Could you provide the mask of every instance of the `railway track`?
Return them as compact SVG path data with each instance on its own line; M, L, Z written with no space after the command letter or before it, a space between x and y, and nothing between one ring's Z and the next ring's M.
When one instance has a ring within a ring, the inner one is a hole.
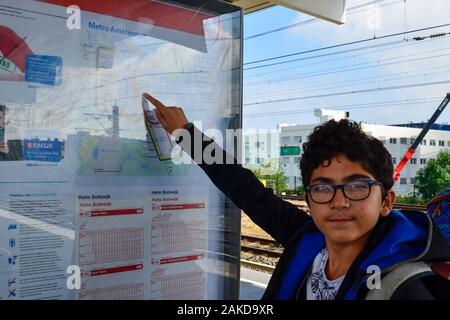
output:
M251 252L255 254L264 255L271 258L280 258L282 250L282 246L275 241L276 240L246 235L241 235L241 251L247 252Z
M241 251L247 253L258 256L264 256L273 259L277 259L281 256L282 248L275 240L247 235L241 235ZM275 267L269 264L252 261L244 259L241 259L241 266L253 269L265 271L271 273L274 271Z

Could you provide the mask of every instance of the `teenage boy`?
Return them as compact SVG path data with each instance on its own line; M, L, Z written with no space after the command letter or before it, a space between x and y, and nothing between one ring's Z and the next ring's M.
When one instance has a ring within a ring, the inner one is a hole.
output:
M367 136L356 123L345 120L337 122L332 120L317 127L303 146L303 153L300 165L302 181L306 191L305 198L309 206L309 214L275 196L272 189L265 188L251 172L238 164L206 164L202 161L198 163L214 184L253 220L285 248L264 294L264 299L352 300L357 299L423 299L450 298L449 281L433 272L427 264L442 261L450 261L450 247L429 217L421 212L392 210L395 199L392 158L380 140ZM155 111L163 127L177 138L178 144L193 158L195 140L182 138L197 136L201 137L202 150L213 141L208 141L186 117L182 109L177 107L167 107L149 94L144 95L156 107ZM382 282L377 284L377 274Z

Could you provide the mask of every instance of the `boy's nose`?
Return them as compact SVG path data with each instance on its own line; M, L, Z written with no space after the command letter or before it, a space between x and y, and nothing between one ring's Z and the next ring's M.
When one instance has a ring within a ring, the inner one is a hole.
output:
M337 188L335 195L333 199L330 203L332 207L337 208L345 208L349 206L350 204L350 200L344 195L343 190L339 188L338 190Z

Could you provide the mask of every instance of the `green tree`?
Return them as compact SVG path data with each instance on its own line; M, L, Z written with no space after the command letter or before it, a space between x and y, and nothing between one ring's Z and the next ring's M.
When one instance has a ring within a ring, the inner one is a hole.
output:
M297 187L296 191L298 195L303 196L305 195L305 189L302 184L298 187Z
M281 194L282 192L286 190L287 185L287 181L288 179L285 175L281 168L278 168L278 169L271 177L274 182L274 188L277 194Z
M285 175L281 168L278 167L277 169L272 168L271 163L262 164L258 169L252 170L256 177L260 180L266 181L266 186L274 189L276 194L280 194L286 190L287 182L288 178Z
M418 170L416 178L416 184L418 191L424 199L429 200L441 191L450 186L450 151L440 151L435 159L430 160L424 168Z

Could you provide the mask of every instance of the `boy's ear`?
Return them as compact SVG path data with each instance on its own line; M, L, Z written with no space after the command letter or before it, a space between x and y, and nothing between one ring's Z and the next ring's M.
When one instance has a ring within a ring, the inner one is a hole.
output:
M386 195L383 202L381 210L381 215L384 217L388 215L392 209L395 202L396 196L396 192L391 189L387 191L386 190Z

